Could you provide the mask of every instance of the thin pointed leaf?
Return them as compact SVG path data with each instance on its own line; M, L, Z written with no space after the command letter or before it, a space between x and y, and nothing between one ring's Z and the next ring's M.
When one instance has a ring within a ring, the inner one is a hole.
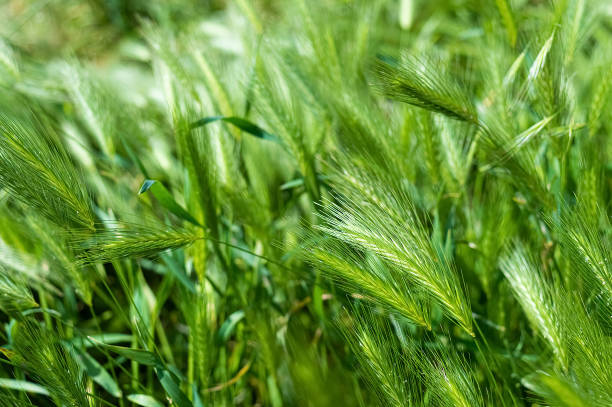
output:
M138 192L141 194L150 191L160 203L162 206L178 217L200 227L202 226L190 213L177 203L170 193L163 185L163 184L155 180L146 179Z
M243 131L261 139L272 141L279 144L282 144L281 140L276 136L270 133L253 123L245 119L238 117L214 116L210 116L201 119L191 124L192 129L203 126L216 121L221 121L229 123Z
M144 350L118 346L105 344L96 340L95 338L89 337L90 340L110 351L126 358L137 362L144 365L151 366L161 366L162 363L158 356L151 352Z
M193 407L193 404L192 404L176 382L168 370L156 368L156 373L161 384L164 389L168 395L171 399L173 404L177 405L179 407Z
M163 404L154 398L148 395L142 394L131 394L126 397L129 401L140 406L147 407L163 407Z
M97 346L97 343L112 344L124 342L129 343L133 340L133 336L128 334L116 333L103 333L99 334L92 334L87 337L94 339L96 343L92 343L91 341L86 338L80 337L76 337L67 342L80 347L88 347Z
M236 326L245 316L245 312L242 310L238 310L231 314L223 323L219 330L218 334L218 338L221 343L223 343L227 341L233 332Z
M49 392L42 386L32 382L21 380L17 380L4 378L0 378L0 388L22 391L39 394L47 396L49 395Z
M118 385L105 368L86 352L78 349L73 349L72 353L77 361L83 368L87 375L92 378L92 380L98 384L110 394L118 398L122 396L122 393Z
M544 44L540 50L529 71L527 82L530 83L537 78L544 65L546 61L546 57L551 49L555 34L554 31Z
M526 144L534 137L541 132L541 130L554 118L554 114L543 119L518 135L514 142L509 150L509 154L516 152L516 151Z

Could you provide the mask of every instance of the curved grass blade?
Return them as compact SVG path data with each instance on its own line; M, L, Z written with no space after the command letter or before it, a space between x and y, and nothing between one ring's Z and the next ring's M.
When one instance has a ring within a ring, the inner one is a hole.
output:
M233 313L224 321L219 330L218 335L218 339L220 343L225 343L229 338L235 329L237 324L245 317L245 312L242 310L238 310Z
M161 359L156 355L149 351L120 346L106 344L101 342L97 340L92 337L87 338L99 346L126 358L147 366L154 366L156 367L163 366Z
M23 380L19 380L3 378L0 378L0 388L21 391L49 396L48 390L44 387L38 384L31 382Z
M132 342L133 336L128 334L116 333L102 333L98 334L92 334L87 337L83 337L79 336L65 342L78 347L83 347L88 348L93 346L97 346L97 343L112 344L125 342L127 343ZM93 342L88 339L92 339L96 342Z
M110 394L115 397L118 398L122 396L122 392L116 382L108 372L101 364L85 351L76 349L72 349L72 353L76 360L82 367L88 376Z
M180 388L168 370L164 369L156 368L156 373L161 384L164 389L168 395L171 399L173 404L175 404L179 407L193 407L193 404L189 400L185 394Z
M126 397L129 401L140 406L147 407L163 407L163 404L154 398L148 395L142 394L131 394Z
M162 386L174 404L180 407L191 407L192 405L190 401L177 384L169 370L165 367L163 361L155 354L149 351L100 343L92 338L89 338L101 346L126 358L147 366L155 367L155 371Z
M191 223L197 226L203 227L190 213L177 203L170 193L161 182L154 180L147 179L144 182L139 191L139 195L149 191L152 193L162 206L178 217Z
M216 121L221 121L229 123L243 131L261 139L272 141L281 145L282 145L282 141L276 136L270 133L253 123L243 118L231 116L232 117L222 116L210 116L201 119L191 124L192 129L203 126Z

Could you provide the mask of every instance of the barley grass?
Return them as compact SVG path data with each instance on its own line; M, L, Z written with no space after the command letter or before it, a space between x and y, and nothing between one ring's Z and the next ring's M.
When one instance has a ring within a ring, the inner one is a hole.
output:
M0 340L0 406L202 407L207 406L544 406L567 407L612 406L612 142L612 9L608 0L452 0L293 0L171 0L165 1L9 0L0 3Z

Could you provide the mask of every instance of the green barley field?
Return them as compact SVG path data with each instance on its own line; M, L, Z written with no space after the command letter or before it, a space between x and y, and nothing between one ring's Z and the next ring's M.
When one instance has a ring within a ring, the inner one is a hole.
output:
M599 0L0 0L0 406L119 407L293 406L604 407L612 404L612 2Z

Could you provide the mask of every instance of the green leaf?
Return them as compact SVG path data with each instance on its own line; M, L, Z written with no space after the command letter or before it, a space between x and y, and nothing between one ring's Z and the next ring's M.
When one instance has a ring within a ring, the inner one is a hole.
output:
M304 184L304 178L302 177L303 178L298 178L288 181L280 186L280 190L282 190L282 191L291 189L303 186ZM325 184L329 177L324 175L317 175L317 179L321 184Z
M268 375L266 382L271 404L274 407L279 407L283 405L282 401L282 397L279 389L277 383L276 378L272 375Z
M521 148L526 144L542 130L554 117L554 114L543 119L532 126L518 135L508 150L507 154L513 154Z
M22 391L39 394L47 396L50 394L44 387L32 382L21 380L17 380L4 378L0 378L0 387L8 389Z
M537 77L541 71L544 66L548 54L552 46L553 40L554 40L555 32L553 32L543 45L533 63L530 68L529 73L527 80L528 84L534 81Z
M92 341L96 343L100 346L105 348L128 359L132 360L144 365L151 366L162 366L162 360L153 353L148 351L137 349L112 345L105 344L96 340L91 337L89 337Z
M82 337L76 337L66 342L79 347L87 347L97 346L97 343L112 344L124 342L132 342L133 336L128 334L116 333L102 333L100 334L93 334L87 337L94 339L96 343L92 343L91 341L86 338Z
M155 366L155 370L159 380L169 397L172 399L173 403L180 407L192 407L192 404L182 391L172 376L169 370L165 368L161 359L151 352L143 350L104 344L100 343L101 346L128 359L132 360L144 365L151 366Z
M171 274L186 288L191 292L194 293L196 292L195 284L189 278L185 271L184 267L175 260L170 256L162 254L161 258L164 262L166 266L166 270Z
M193 407L192 403L191 403L187 397L180 388L168 370L157 368L156 373L161 384L164 389L168 395L171 399L173 404L177 405L179 407Z
M245 316L245 312L242 310L238 310L231 314L223 323L219 330L218 335L218 340L222 343L226 342L229 338L233 332L236 326Z
M508 86L513 82L515 78L517 73L521 67L525 58L526 52L527 51L523 51L515 60L511 66L508 70L505 75L502 83L504 87Z
M124 139L122 138L121 140L124 147L130 158L139 168L141 172L144 176L148 178L149 176L147 171L142 162L138 156Z
M191 223L201 227L202 225L188 212L184 208L178 204L168 190L164 186L163 184L155 180L146 179L138 192L142 194L150 190L162 206L178 217Z
M140 406L147 407L163 407L163 404L158 401L154 398L148 395L142 394L131 394L126 397L129 401Z
M72 348L71 352L77 361L83 368L88 376L90 377L110 394L118 398L122 396L122 393L118 385L105 368L86 352L78 349Z
M204 405L201 399L196 385L194 384L192 384L192 396L194 407L204 407Z
M220 121L226 122L231 124L243 131L261 139L267 140L282 144L281 140L276 136L270 133L253 123L245 119L238 117L214 116L210 116L201 119L191 124L192 129L203 126L213 122Z
M292 180L285 183L280 186L280 190L287 190L302 186L304 185L304 179L302 178L299 178Z

